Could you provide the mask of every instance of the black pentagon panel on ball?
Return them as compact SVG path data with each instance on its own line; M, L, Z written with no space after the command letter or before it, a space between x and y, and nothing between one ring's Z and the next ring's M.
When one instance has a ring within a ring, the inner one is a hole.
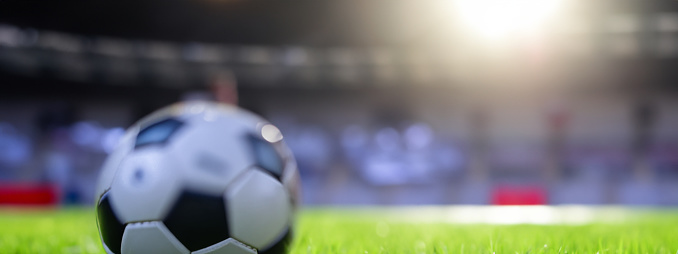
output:
M271 143L263 139L259 138L255 136L250 136L249 139L253 152L256 165L279 180L281 178L284 167L284 162L283 158L280 153L279 149L277 149L275 143Z
M174 118L170 118L152 124L147 126L140 130L136 137L135 144L135 148L148 145L157 144L163 144L167 142L176 132L184 123Z
M292 242L293 235L290 228L285 233L275 244L268 248L264 250L258 251L258 254L286 254L289 246Z
M98 204L96 209L98 225L101 235L103 241L109 249L114 253L121 253L121 244L123 235L126 225L119 220L112 209L109 196L107 191L101 198Z
M229 238L225 201L222 196L207 195L190 191L184 191L179 198L163 222L166 226L181 243L192 252L215 244Z

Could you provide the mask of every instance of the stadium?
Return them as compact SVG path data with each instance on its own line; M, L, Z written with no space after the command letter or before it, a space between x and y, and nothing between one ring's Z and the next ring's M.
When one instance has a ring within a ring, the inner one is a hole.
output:
M62 2L0 1L0 253L677 253L678 245L678 71L678 2L657 0L499 0L351 1L173 0L162 2L146 1Z

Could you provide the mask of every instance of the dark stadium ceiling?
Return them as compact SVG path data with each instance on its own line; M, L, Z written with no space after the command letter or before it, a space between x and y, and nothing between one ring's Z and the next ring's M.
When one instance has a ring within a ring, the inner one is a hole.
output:
M288 1L238 0L100 1L20 1L0 1L0 23L45 30L52 30L89 36L103 36L183 42L226 43L230 44L263 45L346 46L409 46L424 45L445 35L450 12L440 5L451 0L412 1L408 0L310 0ZM660 0L615 0L595 1L577 0L573 12L594 17L602 12L629 12L642 13L678 10L678 1Z
M401 42L421 28L408 27L412 20L426 18L417 13L405 14L403 9L398 9L399 5L387 4L381 1L246 1L184 0L171 0L169 1L88 1L42 2L38 5L31 1L27 3L12 3L10 8L0 8L0 22L12 24L22 27L31 27L94 36L103 36L183 42L196 41L218 43L278 45L282 44L335 45L355 45L393 43Z
M667 86L678 88L678 72L674 71L678 58L678 1L650 1L632 0L578 1L572 9L593 31L585 32L550 31L557 37L549 46L546 61L530 58L534 52L518 47L511 48L509 56L495 64L488 61L493 55L464 45L466 38L455 31L449 11L439 8L445 0L412 1L400 0L330 1L184 0L144 1L74 1L58 2L0 1L0 83L27 83L24 93L33 92L32 87L50 83L65 87L91 84L130 87L152 86L171 90L196 88L204 85L213 71L227 69L234 71L243 88L251 87L268 89L277 88L380 88L436 86L462 88L504 86L508 83L531 83L573 87Z

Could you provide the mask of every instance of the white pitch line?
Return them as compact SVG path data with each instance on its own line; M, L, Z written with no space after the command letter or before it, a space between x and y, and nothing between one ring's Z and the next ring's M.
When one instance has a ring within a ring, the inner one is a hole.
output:
M615 223L627 221L635 216L632 215L644 209L630 208L615 206L587 206L577 205L555 206L470 206L464 205L462 206L417 206L395 207L356 207L330 208L334 210L369 214L376 214L383 219L401 222L422 223L478 224L492 224L505 225L524 224L547 225L578 225L594 223Z

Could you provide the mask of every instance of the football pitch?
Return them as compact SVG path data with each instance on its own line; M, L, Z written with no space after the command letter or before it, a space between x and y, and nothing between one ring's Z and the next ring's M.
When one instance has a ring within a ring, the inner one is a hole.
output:
M299 214L297 231L290 253L502 253L678 253L678 210L667 209L589 208L561 208L543 207L536 210L507 209L501 210L477 207L401 207L397 208L318 208L306 209ZM0 253L104 253L100 244L93 210L88 208L70 208L55 210L25 210L2 208L0 212Z

